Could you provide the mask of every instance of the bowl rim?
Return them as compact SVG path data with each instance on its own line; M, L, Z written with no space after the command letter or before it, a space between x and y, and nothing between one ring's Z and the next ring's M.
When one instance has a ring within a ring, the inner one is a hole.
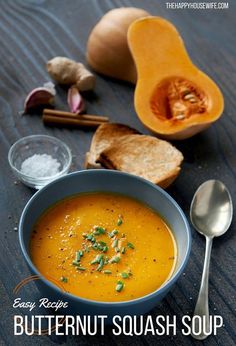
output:
M72 154L71 150L67 144L63 141L56 137L42 134L38 134L34 135L31 135L23 137L16 141L10 148L8 152L8 162L12 170L16 172L18 176L22 177L24 179L29 179L29 180L37 182L38 181L42 182L58 178L62 175L66 173L70 167L72 162ZM65 148L66 151L68 156L68 161L65 167L55 175L44 177L33 177L33 176L22 173L19 169L16 168L12 161L12 155L14 150L16 150L17 146L22 142L25 140L33 140L38 138L47 139L48 139L52 140Z
M66 297L76 302L86 303L88 305L95 306L99 305L105 307L134 305L151 299L158 295L163 293L169 290L179 277L184 269L188 261L191 249L192 240L191 229L187 219L183 211L175 200L164 190L160 187L152 183L145 179L129 173L114 170L100 169L91 169L87 170L82 170L73 172L54 180L39 190L29 199L22 212L19 223L19 240L22 253L31 271L36 275L38 275L45 285ZM99 172L101 174L111 174L120 175L134 179L150 186L166 197L178 211L184 223L187 237L187 242L186 251L183 257L183 259L177 271L173 273L171 277L162 284L159 288L152 292L143 296L130 300L115 302L99 301L85 298L74 295L74 294L62 291L58 286L47 279L41 274L33 263L27 250L25 244L23 237L23 226L25 217L29 207L32 202L50 186L57 183L62 180L68 179L72 176L78 175L89 174L93 175Z

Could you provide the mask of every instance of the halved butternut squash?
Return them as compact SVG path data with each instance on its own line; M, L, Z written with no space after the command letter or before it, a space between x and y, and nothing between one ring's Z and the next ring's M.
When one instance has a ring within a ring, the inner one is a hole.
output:
M206 128L212 123L218 119L223 112L224 104L222 93L216 84L209 77L193 64L185 48L183 41L175 27L171 23L164 19L159 17L147 17L136 21L129 27L128 34L128 43L137 68L138 78L136 87L134 100L136 112L142 123L152 131L161 137L169 139L184 139L190 137Z

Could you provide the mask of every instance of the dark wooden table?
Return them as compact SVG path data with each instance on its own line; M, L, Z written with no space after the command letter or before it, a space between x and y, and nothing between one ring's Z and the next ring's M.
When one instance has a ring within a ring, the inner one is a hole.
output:
M134 5L145 9L156 15L162 16L170 20L176 25L183 37L191 57L198 66L216 80L225 95L225 109L223 117L208 130L190 139L175 144L184 153L185 159L181 174L175 183L168 191L177 201L188 216L191 199L197 187L206 180L213 178L222 180L229 188L234 199L236 192L236 157L235 153L236 137L235 52L235 27L236 5L234 0L228 0L229 10L167 10L165 1L145 0L47 0L0 0L0 158L1 165L0 188L0 216L1 223L0 240L0 290L1 294L0 315L0 345L52 345L56 343L64 345L107 345L111 344L124 345L194 345L200 344L189 337L182 336L179 326L177 336L114 337L108 327L104 337L93 337L13 336L13 314L25 313L20 309L12 309L14 286L29 274L21 252L18 239L17 226L23 207L34 192L17 181L11 171L7 161L7 154L11 145L21 137L33 134L48 134L60 138L69 145L73 153L73 170L83 169L84 156L89 147L93 131L74 130L44 127L40 115L19 116L27 92L49 80L44 64L48 59L59 55L85 62L85 51L88 34L99 18L107 11L115 7ZM223 316L224 326L216 337L210 336L203 345L236 345L235 293L236 283L235 267L236 253L236 224L234 219L231 228L225 236L215 240L212 256L210 282L210 313ZM192 313L198 293L204 255L205 240L193 230L193 242L190 260L185 272L165 299L151 312L154 317L159 314L177 316L177 321L181 321L182 316ZM87 101L89 113L109 115L111 120L129 124L141 131L147 133L135 115L133 104L133 87L125 83L117 82L97 75L96 95ZM28 300L33 299L38 295L36 287L32 284L23 289L22 294ZM62 88L58 87L57 108L66 109L66 94Z

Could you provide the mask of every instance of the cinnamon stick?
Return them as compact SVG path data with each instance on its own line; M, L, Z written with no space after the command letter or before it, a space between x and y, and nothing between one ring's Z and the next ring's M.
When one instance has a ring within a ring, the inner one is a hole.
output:
M81 119L80 117L66 117L53 115L45 114L44 112L43 117L43 121L45 124L54 125L63 125L83 127L97 127L103 123L104 123L104 121L92 120Z
M85 114L77 114L69 112L56 110L52 109L44 109L43 111L43 115L47 115L59 117L68 119L70 118L78 120L84 120L93 121L102 123L103 122L108 122L109 120L109 118L104 116L95 115Z

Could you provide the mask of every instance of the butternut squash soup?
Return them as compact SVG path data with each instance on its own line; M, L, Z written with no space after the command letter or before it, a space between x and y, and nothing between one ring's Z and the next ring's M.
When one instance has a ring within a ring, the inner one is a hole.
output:
M175 240L169 228L160 216L150 208L136 200L122 195L103 193L90 193L77 195L61 201L46 211L37 222L32 232L30 243L30 248L32 260L42 275L52 277L63 285L66 291L77 296L93 300L110 302L131 300L148 294L159 288L171 275L174 269L177 257Z

